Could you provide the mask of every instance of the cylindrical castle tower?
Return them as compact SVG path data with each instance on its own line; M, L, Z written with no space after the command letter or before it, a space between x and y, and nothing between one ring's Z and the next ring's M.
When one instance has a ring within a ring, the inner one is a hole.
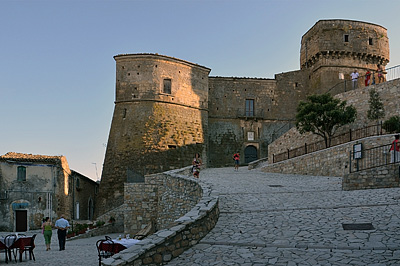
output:
M190 165L196 152L200 153L203 163L207 162L208 144L207 140L208 116L208 75L211 69L182 60L156 54L129 54L115 56L116 64L116 97L114 111L104 163L97 204L98 215L123 204L124 182L133 182L144 175L179 168Z
M334 87L341 82L340 78L349 79L349 74L356 69L362 77L368 70L376 71L378 64L386 66L389 61L389 42L386 28L372 23L348 20L336 20L320 20L307 32L302 36L301 47L300 64L302 70L309 70L309 85L310 93L317 93L320 89L324 92Z

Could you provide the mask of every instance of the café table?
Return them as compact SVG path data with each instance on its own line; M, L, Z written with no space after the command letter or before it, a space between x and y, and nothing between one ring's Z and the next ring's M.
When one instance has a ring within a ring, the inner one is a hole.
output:
M11 253L11 251L14 255L16 261L16 256L14 250L18 250L19 252L19 261L22 261L22 254L26 251L24 247L31 247L32 245L32 249L34 248L33 237L31 236L20 236L17 234L9 236L1 238L0 237L0 241L7 247L8 255L8 257L10 261L12 260ZM32 259L31 256L32 255L34 259L33 251L32 254L30 254L30 259Z
M100 245L99 247L101 250L108 251L114 254L119 253L119 252L132 246L139 242L140 242L140 240L134 239L120 238L122 239L117 238L119 239L114 239L111 241L103 241Z

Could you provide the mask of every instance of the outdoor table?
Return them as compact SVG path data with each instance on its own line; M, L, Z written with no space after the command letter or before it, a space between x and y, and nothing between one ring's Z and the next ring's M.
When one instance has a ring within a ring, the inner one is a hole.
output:
M99 248L104 251L110 252L115 254L134 245L139 242L140 242L140 240L134 239L128 239L125 238L121 239L113 239L111 243L111 241L105 241L100 244Z
M7 240L6 242L4 237L0 238L0 240L7 248L8 253L8 257L11 261L11 251L14 249L18 249L19 251L19 260L22 261L22 254L23 254L25 250L25 246L30 246L32 241L32 237L23 236L18 236L18 235L11 237L7 238ZM14 243L11 242L14 241L15 237L16 237L16 239Z

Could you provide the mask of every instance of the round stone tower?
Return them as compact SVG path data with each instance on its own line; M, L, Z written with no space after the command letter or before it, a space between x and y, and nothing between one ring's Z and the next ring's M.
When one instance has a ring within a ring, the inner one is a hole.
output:
M310 93L315 93L319 90L324 92L334 87L341 82L341 78L349 79L349 74L356 69L362 77L367 70L377 70L377 63L385 67L389 61L389 42L386 28L372 23L348 20L336 20L320 20L307 32L302 36L300 61L301 69L309 71L309 83Z
M208 144L207 140L208 116L208 75L211 69L182 60L157 54L129 54L115 56L116 66L116 96L114 112L105 157L97 204L98 215L123 204L124 182L143 182L143 175L179 168L190 165L196 152L200 153L203 163L207 162L207 156Z

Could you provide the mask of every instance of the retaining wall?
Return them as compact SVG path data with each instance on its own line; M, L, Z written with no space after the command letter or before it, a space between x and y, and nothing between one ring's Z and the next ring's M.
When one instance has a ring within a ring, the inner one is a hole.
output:
M192 195L198 193L194 191L201 191L196 205L185 214L167 225L159 224L164 228L149 236L140 242L129 248L120 252L112 257L102 261L102 265L162 265L183 253L187 249L196 244L214 227L219 217L218 196L212 192L209 186L201 182L188 177L189 167L163 173L164 178L160 175L156 178L150 178L145 182L152 182L160 184L181 184L172 192L161 193L166 200L165 204L170 207L171 217L179 213L180 204L168 204L168 196L172 200L174 196L181 197L177 201L193 202ZM183 185L191 183L189 190L194 193L183 193L184 190ZM164 186L157 186L160 188Z

